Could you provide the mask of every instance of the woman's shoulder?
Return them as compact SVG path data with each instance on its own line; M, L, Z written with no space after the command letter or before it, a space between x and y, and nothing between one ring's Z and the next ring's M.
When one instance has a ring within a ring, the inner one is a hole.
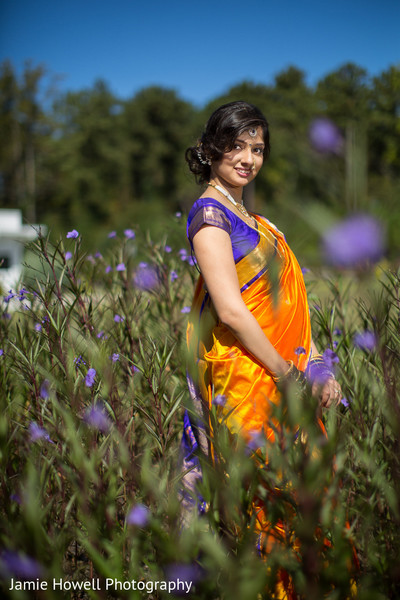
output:
M191 220L199 211L203 211L205 209L211 209L211 211L215 211L217 213L222 213L229 218L229 210L221 203L217 200L211 197L204 197L202 196L195 201L191 208L188 216L188 220Z
M209 197L200 197L193 205L188 215L187 230L189 240L192 240L197 231L204 225L212 225L220 228L224 230L230 235L234 225L234 220L231 211L228 209L216 199Z

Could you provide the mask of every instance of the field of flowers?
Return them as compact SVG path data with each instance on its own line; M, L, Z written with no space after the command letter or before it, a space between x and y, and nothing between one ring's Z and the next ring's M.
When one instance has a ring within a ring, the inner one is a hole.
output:
M310 600L356 598L371 600L398 599L400 589L400 272L386 266L352 268L345 257L336 257L341 269L331 267L314 273L304 269L312 316L314 338L329 364L335 368L345 396L340 406L323 414L328 437L323 437L315 419L315 400L289 387L275 415L282 425L273 445L259 439L252 449L228 439L214 412L216 466L205 465L201 493L210 506L206 514L194 515L189 526L181 528L179 451L184 407L188 402L185 377L185 325L197 271L184 243L183 221L178 214L169 237L156 243L139 231L111 232L103 253L83 253L80 232L72 230L56 245L41 237L30 250L36 255L21 287L3 295L0 311L0 458L1 462L0 539L1 597L16 599L94 598L175 598L241 600L273 598L277 576L282 568L290 575L300 599ZM272 523L282 519L287 525L286 543L275 544L265 561L255 551L254 514L250 509L255 497L262 498ZM365 253L358 243L355 261L359 264ZM367 218L371 238L377 235ZM333 253L326 238L327 258ZM268 452L268 469L262 468Z

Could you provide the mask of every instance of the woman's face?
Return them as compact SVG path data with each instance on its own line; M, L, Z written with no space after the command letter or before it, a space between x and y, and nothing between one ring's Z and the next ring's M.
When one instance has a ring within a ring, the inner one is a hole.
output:
M211 178L226 186L235 188L244 186L254 179L258 173L263 163L263 154L265 145L263 138L263 131L261 127L256 128L258 129L251 128L239 135L234 144L232 150L223 154L222 158L211 165Z

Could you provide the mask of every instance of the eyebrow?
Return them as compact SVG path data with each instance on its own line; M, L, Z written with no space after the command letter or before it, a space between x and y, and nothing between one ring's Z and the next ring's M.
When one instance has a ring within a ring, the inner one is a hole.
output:
M249 143L244 140L238 138L237 137L236 142L244 143L243 144ZM263 146L263 147L265 146L264 142L255 142L257 143L251 145L254 145L259 146Z

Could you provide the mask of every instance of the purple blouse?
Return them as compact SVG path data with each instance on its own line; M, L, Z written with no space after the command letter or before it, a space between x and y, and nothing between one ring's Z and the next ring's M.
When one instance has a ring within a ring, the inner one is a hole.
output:
M240 260L256 247L259 241L259 233L252 227L248 225L232 211L216 200L212 198L200 198L194 204L188 215L187 230L187 234L190 244L193 250L192 240L194 236L204 224L211 225L221 228L230 235L235 263L239 262Z

